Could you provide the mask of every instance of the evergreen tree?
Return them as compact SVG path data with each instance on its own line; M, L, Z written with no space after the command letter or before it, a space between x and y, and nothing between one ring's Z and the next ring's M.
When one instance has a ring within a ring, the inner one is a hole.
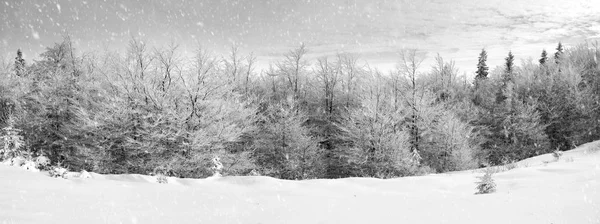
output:
M482 79L487 78L488 74L488 67L486 63L487 59L487 53L485 49L482 49L481 53L480 54L477 66L476 77L476 79Z
M482 101L483 99L478 92L482 90L479 88L481 85L485 85L484 80L487 79L488 73L488 69L489 69L486 63L487 59L487 53L485 49L486 48L483 48L480 54L478 61L476 74L474 82L475 86L474 90L475 90L476 93L474 93L473 98L473 102L476 106L483 102Z
M512 107L499 107L494 109L494 113L490 116L482 119L487 120L490 131L487 136L488 141L483 144L486 149L486 157L491 164L504 164L508 162L521 160L527 158L549 152L548 136L543 132L546 127L541 121L539 113L536 109L536 102L531 102L525 103L516 99L511 100ZM509 100L505 100L505 104L509 104ZM511 97L517 97L513 95Z
M503 75L502 76L502 80L501 87L498 91L496 95L496 102L499 103L504 103L506 99L507 100L509 101L504 104L510 107L513 93L514 79L513 81L514 60L514 56L510 50L508 55L505 59L505 70Z
M541 54L541 56L539 60L540 65L545 65L545 64L548 59L546 50L544 49Z
M554 56L555 62L556 63L558 64L559 62L559 60L561 56L564 51L564 50L563 46L561 42L559 42L557 47L556 49L557 51Z
M514 65L514 56L510 50L508 56L508 57L505 58L505 64L506 68L505 69L505 73L508 75L512 74ZM510 79L510 76L509 77Z
M22 53L20 49L19 48L17 52L17 56L15 59L15 66L14 64L15 73L18 77L19 76L23 75L25 67L25 59L22 58Z

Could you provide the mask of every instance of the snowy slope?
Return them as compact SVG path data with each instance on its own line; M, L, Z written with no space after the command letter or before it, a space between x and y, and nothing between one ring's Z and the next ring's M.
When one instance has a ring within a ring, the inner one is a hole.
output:
M542 223L546 224L575 223L600 223L600 141L587 144L565 153L560 161L545 163L554 160L550 154L540 156L519 162L520 167L494 175L498 189L496 193L484 195L475 195L475 182L481 174L480 170L383 180L367 178L353 178L334 180L287 181L264 177L226 177L218 179L169 179L169 184L158 184L153 177L141 175L104 175L92 174L93 179L57 179L48 177L46 173L33 173L16 167L0 166L0 223L238 223L479 223Z

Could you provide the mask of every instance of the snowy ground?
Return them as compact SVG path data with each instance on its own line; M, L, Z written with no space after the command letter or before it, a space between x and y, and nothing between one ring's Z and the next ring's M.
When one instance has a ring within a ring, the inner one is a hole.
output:
M365 178L354 178L330 180L287 181L264 177L228 177L217 179L169 179L169 184L157 184L154 177L139 175L104 175L92 174L93 179L57 179L48 177L46 173L34 173L15 167L0 165L0 223L235 223L485 223L542 223L546 224L575 223L600 223L600 140L565 153L559 162L554 162L551 154L539 156L519 162L517 168L494 175L498 189L496 193L484 195L475 195L475 183L482 170L384 180Z

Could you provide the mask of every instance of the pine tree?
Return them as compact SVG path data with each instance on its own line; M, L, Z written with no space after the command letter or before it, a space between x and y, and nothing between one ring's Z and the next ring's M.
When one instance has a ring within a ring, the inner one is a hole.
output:
M513 80L512 80L514 65L514 56L510 50L508 55L505 59L505 71L503 75L502 76L502 82L501 87L498 91L496 95L496 102L498 103L502 103L506 100L508 99L507 105L510 106L510 100L512 100L513 90Z
M486 63L487 59L487 53L485 49L482 49L481 53L480 54L477 66L476 77L476 79L483 79L487 78L488 74L488 67Z
M506 68L505 69L505 73L508 75L512 74L514 65L514 56L510 50L508 55L509 56L505 58L506 62L505 63ZM509 78L510 78L510 76L506 77Z
M561 42L559 42L557 47L556 49L557 51L554 56L555 62L556 63L558 64L559 62L559 60L561 56L564 51L564 50L563 46Z
M15 73L18 77L19 76L23 75L25 67L25 59L22 58L22 53L20 49L19 48L17 52L17 56L15 59L15 66L14 64Z
M520 160L541 154L549 152L548 138L544 131L547 126L543 124L539 113L536 109L536 102L523 102L517 99L515 95L511 95L514 99L507 98L504 107L500 105L490 117L491 123L488 124L491 128L487 137L489 141L485 143L487 150L487 159L492 164L501 164L512 161ZM511 106L507 107L510 101Z
M539 60L540 65L545 65L545 64L548 59L546 50L544 49L541 54L541 56Z

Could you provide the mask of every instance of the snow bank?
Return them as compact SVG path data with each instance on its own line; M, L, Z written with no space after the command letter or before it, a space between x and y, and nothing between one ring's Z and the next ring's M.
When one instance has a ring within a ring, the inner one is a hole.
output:
M65 179L50 178L41 173L32 173L16 167L0 166L0 223L487 223L576 223L600 223L600 150L596 150L599 142L595 142L564 153L560 161L554 162L551 153L519 162L517 168L494 174L497 190L494 194L475 195L475 182L482 173L477 170L384 180L369 178L351 178L332 180L285 181L267 177L223 177L215 179L183 179L170 177L168 184L157 184L155 177L142 175L109 175L89 174L94 177L84 180L80 178Z

